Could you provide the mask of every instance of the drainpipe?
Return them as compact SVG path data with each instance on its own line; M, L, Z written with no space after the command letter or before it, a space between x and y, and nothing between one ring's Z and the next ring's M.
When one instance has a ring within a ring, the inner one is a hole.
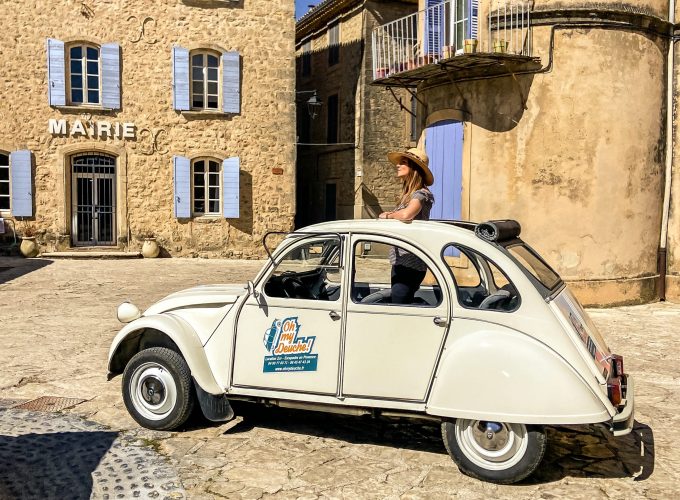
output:
M665 292L667 246L670 206L673 158L674 130L673 124L674 114L673 102L674 88L674 66L675 40L672 35L669 40L669 45L667 63L667 105L666 128L666 157L663 206L661 231L658 255L658 269L659 273L658 292L659 298L662 302L666 299ZM669 0L669 20L674 30L675 20L675 0Z

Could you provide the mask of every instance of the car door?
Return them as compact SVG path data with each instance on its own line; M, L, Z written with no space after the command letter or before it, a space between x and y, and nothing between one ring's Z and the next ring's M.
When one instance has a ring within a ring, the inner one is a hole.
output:
M337 395L339 373L342 300L342 270L340 264L341 247L339 235L334 236L300 237L276 262L257 284L255 291L246 301L238 317L234 356L232 386Z
M395 399L418 402L426 399L448 327L450 312L450 300L441 273L424 254L413 246L401 241L377 236L354 235L351 240L352 250L352 276L347 307L342 394L348 397ZM390 303L390 288L391 266L388 255L391 247L397 247L418 256L428 266L428 271L415 296L412 304L403 305Z

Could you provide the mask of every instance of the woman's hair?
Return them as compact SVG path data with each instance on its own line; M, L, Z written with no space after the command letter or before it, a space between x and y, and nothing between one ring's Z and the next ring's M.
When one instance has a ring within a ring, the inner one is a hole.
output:
M409 202L411 197L414 192L425 187L423 176L420 167L413 161L409 158L405 158L411 170L407 176L402 179L402 191L399 203L401 205Z

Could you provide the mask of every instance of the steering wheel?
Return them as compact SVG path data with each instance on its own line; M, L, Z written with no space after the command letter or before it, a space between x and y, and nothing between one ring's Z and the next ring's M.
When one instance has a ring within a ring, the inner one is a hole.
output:
M504 301L509 300L513 296L510 292L506 290L501 289L486 297L479 305L479 309L495 309L495 305L499 304Z
M281 283L287 297L292 298L311 299L318 300L318 296L311 291L302 281L301 279L296 276L282 276Z

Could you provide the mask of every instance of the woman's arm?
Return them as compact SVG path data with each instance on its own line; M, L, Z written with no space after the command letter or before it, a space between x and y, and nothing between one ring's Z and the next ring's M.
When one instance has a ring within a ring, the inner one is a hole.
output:
M403 221L411 221L421 211L422 207L420 200L413 198L406 207L400 210L389 212L384 212L379 215L379 218L384 219L395 219Z

